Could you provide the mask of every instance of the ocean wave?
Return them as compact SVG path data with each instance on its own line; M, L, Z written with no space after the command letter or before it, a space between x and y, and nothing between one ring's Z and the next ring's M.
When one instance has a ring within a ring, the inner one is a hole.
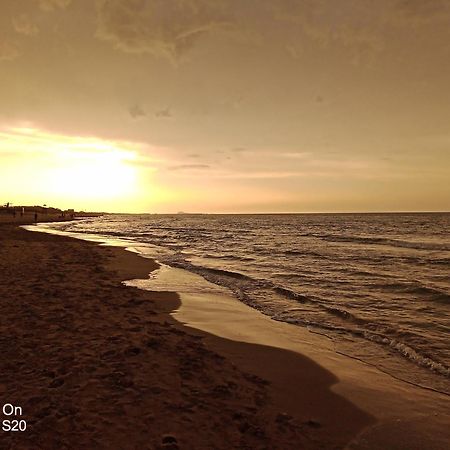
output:
M373 322L361 318L344 308L329 304L328 305L326 299L321 299L316 296L307 296L294 291L285 287L281 287L273 284L273 291L288 298L304 303L308 303L316 306L320 310L332 316L337 317L345 321L367 327L374 326Z
M226 280L235 280L246 281L247 283L251 283L257 287L261 285L264 281L263 280L259 280L243 273L224 269L212 268L198 265L190 262L185 259L179 254L163 259L160 261L171 266L185 269L198 274L202 276L209 281L227 287L235 287L235 283L231 284Z
M434 287L430 287L422 285L423 286L413 287L411 288L410 293L420 295L427 296L430 300L441 303L446 304L450 304L450 296L449 294Z
M201 256L205 258L216 259L230 260L239 261L255 261L255 258L251 257L241 256L226 254L206 254Z
M304 256L313 257L324 259L328 259L329 257L328 255L315 251L307 250L309 249L299 250L295 250L290 249L282 251L281 252L282 254L290 256L301 256L306 257Z
M374 284L369 287L385 291L409 294L413 296L418 296L422 299L429 300L440 303L445 304L450 304L450 295L446 292L434 287L424 285L419 282L411 283L404 283L401 282L397 283L392 283Z
M237 279L246 280L253 280L252 278L248 276L241 273L228 270L212 268L202 267L203 271L205 271L214 275L229 277Z
M422 367L424 367L448 378L450 378L450 368L441 363L435 361L431 358L422 354L409 345L396 339L381 335L365 332L364 335L365 338L382 345L386 345L400 354L404 357Z
M344 308L326 304L326 300L311 296L304 295L293 290L276 284L267 280L259 280L243 274L231 271L194 266L188 263L185 267L195 271L214 283L230 288L241 301L276 320L295 324L323 329L335 332L348 334L361 339L368 340L376 344L389 347L401 356L421 366L446 377L450 377L450 368L428 356L423 355L409 344L400 340L396 337L398 330L362 318ZM263 304L255 298L255 290L264 288L270 290L277 294L300 303L312 305L323 313L342 319L342 325L332 324L326 320L320 322L305 318L301 319L289 317L286 313L274 313L270 311L267 304ZM234 283L230 284L225 280L245 281L245 285Z
M287 323L343 334L347 334L370 341L394 351L402 357L419 366L430 370L449 379L450 377L450 368L444 364L434 360L430 357L422 354L410 345L395 338L385 335L367 330L359 329L352 329L307 319L292 318L280 316L273 316L271 319Z
M339 342L338 335L353 336L352 342L369 341L389 349L396 354L436 373L449 377L449 368L442 362L447 359L436 348L435 334L419 334L424 331L420 307L432 305L430 313L443 315L450 300L448 293L434 286L431 277L427 285L411 279L411 274L422 272L425 280L424 265L432 273L443 274L450 260L444 252L450 250L449 244L432 242L439 230L429 234L430 241L422 243L421 230L414 235L414 228L406 229L403 239L399 239L394 227L378 228L384 237L370 236L375 228L346 226L337 228L332 224L311 225L308 232L296 232L304 226L303 219L297 223L294 231L266 228L271 232L260 231L257 221L252 231L259 230L250 240L243 243L235 238L242 232L241 225L230 228L225 237L223 230L201 226L194 229L177 217L177 224L156 226L157 217L146 227L126 222L103 223L97 230L94 224L67 225L66 230L83 233L95 233L150 243L173 250L177 254L161 256L161 262L197 273L209 281L228 288L243 302L277 320L330 331ZM382 316L372 304L373 298L388 312L390 298L398 302L413 327L417 327L417 334L407 335L400 331L401 325L393 313L391 321ZM279 271L298 272L302 277L307 272L315 275L309 280L292 279L273 276ZM340 242L364 246L374 245L370 252L356 251L351 245L335 247L327 242ZM208 258L225 261L220 268L205 267ZM202 253L207 260L194 265L188 258ZM380 246L411 249L421 252L404 251L389 252ZM248 256L253 272L247 272L242 262ZM275 233L286 238L279 246L272 238ZM193 250L189 255L182 255L178 249ZM237 251L241 256L225 254ZM356 295L365 301L355 302ZM343 286L344 281L355 286ZM408 240L412 236L418 240ZM415 303L416 298L423 300Z
M371 245L385 245L402 248L408 248L420 250L450 251L450 245L442 243L442 244L427 242L410 241L379 237L369 236L353 236L347 235L325 234L310 234L310 236L331 242L342 242Z
M431 259L429 262L434 265L443 265L449 267L450 267L450 258L438 258L434 259Z

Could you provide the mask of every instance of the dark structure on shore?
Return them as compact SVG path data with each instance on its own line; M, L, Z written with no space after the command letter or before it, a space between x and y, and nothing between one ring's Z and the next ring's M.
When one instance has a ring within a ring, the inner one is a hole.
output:
M71 216L73 217L75 215L75 211L73 209L63 210L56 208L44 206L21 206L23 205L15 206L11 205L9 202L4 205L0 207L0 215L10 215L15 216L19 215L32 214L54 215L58 215L62 217Z
M9 202L0 207L0 223L9 223L26 224L38 222L63 221L76 219L82 217L93 217L102 215L102 213L77 212L72 209L62 210L58 208L43 206L13 206Z

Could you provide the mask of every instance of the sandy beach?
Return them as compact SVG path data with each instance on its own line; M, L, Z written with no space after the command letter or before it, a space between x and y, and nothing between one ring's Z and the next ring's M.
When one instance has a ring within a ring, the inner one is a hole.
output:
M278 0L274 1L188 0L0 0L0 450L450 450L450 89L450 0Z
M59 448L182 448L191 449L264 448L273 449L306 448L342 448L372 421L372 417L329 389L337 381L335 376L307 358L291 352L253 344L242 344L218 338L214 350L207 342L208 334L182 326L167 313L179 307L180 301L175 293L152 293L121 285L122 280L147 277L157 264L119 248L103 247L69 238L30 232L11 226L1 226L1 247L0 319L2 352L0 390L3 403L21 407L27 424L26 432L1 434L2 448ZM227 352L247 361L244 369L227 357ZM260 364L264 360L272 366L269 374ZM284 393L277 390L280 383L284 385Z

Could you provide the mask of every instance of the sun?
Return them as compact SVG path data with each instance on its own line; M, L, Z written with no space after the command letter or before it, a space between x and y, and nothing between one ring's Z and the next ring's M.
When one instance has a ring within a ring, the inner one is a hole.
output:
M58 155L55 166L51 170L49 182L51 188L58 190L60 194L68 198L81 198L93 200L123 199L136 193L137 175L136 170L131 163L129 153L117 149L107 150L95 148L90 150L62 152Z
M2 158L2 167L0 167L0 190L12 200L17 204L40 204L44 203L82 209L94 208L98 210L127 210L126 206L136 201L142 191L139 187L139 145L132 142L107 140L91 137L61 135L30 127L11 127L0 131L0 154Z

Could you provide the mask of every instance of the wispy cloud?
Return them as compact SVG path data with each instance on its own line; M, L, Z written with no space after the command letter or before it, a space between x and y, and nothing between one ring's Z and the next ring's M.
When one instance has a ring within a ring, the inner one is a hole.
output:
M137 104L136 104L132 106L131 106L128 111L130 115L133 119L136 119L147 116L146 115L146 111L144 109L144 108Z
M187 0L180 2L176 2L161 0L101 0L98 4L98 25L97 36L102 39L110 41L118 48L124 51L135 53L149 53L166 56L172 59L177 59L201 37L215 29L224 27L231 22L229 15L224 7L226 3L204 0Z
M404 26L413 27L419 23L428 23L434 20L442 21L450 18L450 3L446 0L360 0L343 0L337 5L335 0L280 0L276 1L264 0L257 1L257 16L249 3L240 1L200 0L167 1L162 0L99 0L97 37L109 42L122 51L134 53L147 53L168 58L176 62L197 43L209 35L221 33L233 38L247 39L258 45L271 38L261 23L270 24L276 27L288 23L306 38L324 49L336 46L347 50L356 64L370 64L376 56L388 46L386 35L390 30ZM297 35L296 40L284 43L284 48L293 59L301 59L304 54ZM235 107L242 103L241 98Z
M22 34L26 36L33 36L37 34L39 30L37 26L31 19L28 14L22 14L12 19L14 29L17 33Z
M100 154L106 154L112 157L124 160L134 160L141 151L141 145L133 142L108 140L87 136L73 136L54 133L31 126L11 126L0 129L0 153L2 154L14 152L17 155L27 155L50 154L70 156L71 154L76 155L94 156Z
M40 9L44 11L53 11L59 8L63 9L69 6L71 2L71 0L37 0L39 5Z
M209 169L211 165L203 164L182 164L178 165L170 166L167 169L171 171L176 171L181 170L179 171L190 170L200 170Z
M247 151L247 149L243 147L235 147L231 149L230 148L231 152L238 153L242 153Z
M171 108L165 108L155 112L155 117L160 118L170 118L172 117L172 113L170 109Z
M20 52L18 46L11 40L5 37L0 35L0 60L6 61L10 61L15 59L16 58L20 55Z
M442 21L448 21L450 18L450 3L446 0L397 0L394 5L394 12L393 19L403 22L403 24L413 23L414 24L426 23L433 20Z

